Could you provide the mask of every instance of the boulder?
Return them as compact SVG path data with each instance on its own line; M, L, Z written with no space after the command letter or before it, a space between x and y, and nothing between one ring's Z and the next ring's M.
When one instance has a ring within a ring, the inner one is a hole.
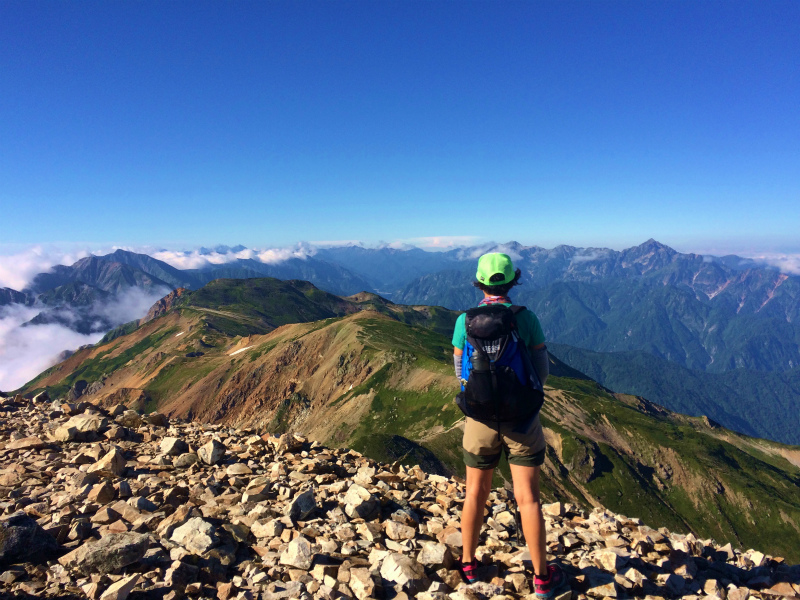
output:
M362 518L369 521L378 515L380 508L380 504L376 497L370 493L367 489L358 484L351 484L344 498L345 508L345 513L352 518Z
M106 475L120 476L124 473L126 466L126 460L121 449L115 446L101 459L92 465L87 469L87 473L98 473Z
M66 427L73 427L77 429L80 434L98 434L103 432L108 426L108 420L104 417L100 415L91 413L84 413L72 417L63 425Z
M286 510L286 515L287 515L294 520L305 520L317 507L313 489L310 489L297 495L289 505Z
M416 533L415 529L409 526L392 520L386 521L384 526L386 534L390 539L398 541L414 539Z
M354 568L350 570L350 578L348 584L351 590L358 600L362 600L374 597L377 586L369 569L365 568Z
M116 422L121 425L125 427L136 429L142 425L143 421L139 414L133 410L125 410L122 414L116 417Z
M226 447L222 443L215 439L212 439L200 448L197 453L198 457L206 464L210 465L214 465L221 461L226 451Z
M162 454L170 456L178 456L189 451L189 446L184 440L174 437L164 437L160 445L160 450Z
M150 543L149 534L129 533L113 533L105 536L95 542L87 542L60 558L58 562L65 567L77 570L85 574L100 573L109 573L137 562L145 555Z
M5 518L0 524L0 566L23 561L44 562L60 549L57 541L40 527L34 519L21 512L17 512Z
M275 537L280 536L286 526L277 519L273 519L265 523L262 523L258 521L254 522L251 528L251 532L257 539L271 539Z
M189 518L183 525L176 528L172 533L170 539L174 542L180 545L193 554L197 555L201 555L220 543L215 531L215 527L209 522L199 517Z
M240 462L238 462L228 466L226 470L226 474L233 477L237 476L248 475L252 474L252 470L245 464Z
M314 556L310 542L305 537L299 536L289 543L287 549L280 555L280 564L308 571L311 567L313 562Z
M187 452L177 457L173 460L173 466L176 468L187 468L190 466L199 462L199 456L195 453L191 453Z
M46 390L37 394L32 398L32 402L36 404L40 403L49 402L50 398L48 393Z
M30 436L8 442L5 447L6 450L29 450L40 449L49 445L38 437L34 436Z
M392 584L398 592L401 590L411 594L423 591L427 588L429 581L426 577L424 567L414 559L407 555L396 553L390 553L384 560L381 566L380 573L381 577Z
M143 416L142 419L145 422L153 426L160 427L169 427L169 422L166 416L160 413L156 412L152 412Z
M52 435L55 440L63 443L66 442L75 441L79 435L79 431L74 427L69 427L62 425L55 429Z
M416 560L421 564L436 570L441 568L450 569L454 563L454 558L448 546L442 543L432 542L426 542L422 544L422 548Z

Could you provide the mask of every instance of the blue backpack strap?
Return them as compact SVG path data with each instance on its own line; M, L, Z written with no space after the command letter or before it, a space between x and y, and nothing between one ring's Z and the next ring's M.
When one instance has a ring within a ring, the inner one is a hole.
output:
M467 339L467 341L465 341L465 345L462 356L461 368L462 376L462 380L468 380L470 372L472 367L471 360L472 353L474 349ZM464 386L462 382L461 389L464 392Z

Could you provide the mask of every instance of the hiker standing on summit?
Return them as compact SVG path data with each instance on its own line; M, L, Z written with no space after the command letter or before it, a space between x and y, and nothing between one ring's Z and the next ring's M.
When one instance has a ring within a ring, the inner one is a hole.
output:
M485 294L479 305L457 318L453 337L455 372L462 384L462 391L457 398L457 403L466 416L463 444L463 454L466 467L466 496L462 512L461 526L463 545L460 569L468 584L478 580L478 564L475 553L494 471L503 451L507 454L523 530L535 572L533 580L536 598L548 600L567 585L566 577L558 566L547 564L545 526L539 495L540 468L544 461L546 444L538 412L544 399L543 386L549 372L549 362L542 328L535 314L523 307L514 306L508 296L509 291L519 283L521 273L506 254L488 253L479 258L475 284Z

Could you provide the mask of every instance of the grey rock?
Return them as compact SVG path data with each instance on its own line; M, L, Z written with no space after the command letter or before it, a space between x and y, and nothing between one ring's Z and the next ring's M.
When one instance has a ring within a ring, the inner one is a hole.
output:
M32 398L32 402L36 404L38 403L49 402L50 398L48 393L46 390L37 394Z
M280 564L286 565L307 571L311 568L314 556L311 545L306 538L300 536L290 542L285 552L280 557Z
M220 541L215 531L215 527L209 522L199 517L193 517L172 532L170 539L174 542L180 545L193 554L200 555L204 553L220 543Z
M111 573L117 569L125 567L138 561L145 555L150 543L149 534L129 533L110 534L95 542L87 542L66 555L60 558L58 562L65 567L77 570L85 574L98 573Z
M285 600L301 598L305 587L303 583L299 581L291 581L285 582L280 581L270 583L262 595L262 600Z
M382 578L393 584L395 588L412 594L423 591L428 587L430 581L426 578L424 567L414 559L409 556L397 553L390 553L384 560L381 566L380 573Z
M349 488L344 498L345 508L345 513L352 518L362 518L369 521L378 515L380 508L380 504L376 497L370 493L367 489L358 484L352 484Z
M226 474L233 477L238 476L248 475L252 474L252 470L245 464L240 462L238 462L228 466L226 470Z
M22 512L12 514L0 523L0 565L30 560L38 563L46 560L59 550L59 545L56 540L39 526L36 521Z
M134 508L140 511L150 512L154 512L159 509L158 505L146 498L139 496L135 496L128 499L127 503Z
M173 460L173 466L177 468L187 468L190 466L199 462L199 456L195 453L191 453L187 452L177 457Z
M479 581L469 586L472 591L477 592L480 596L488 598L503 594L503 587L486 581Z
M412 539L415 537L416 533L415 529L407 525L390 520L385 522L385 529L387 537L395 541Z
M310 489L296 496L287 508L286 513L288 516L294 520L305 520L317 507L317 505L313 489Z
M182 439L174 437L166 437L161 441L160 448L161 453L170 456L178 456L187 452L188 452L189 448L188 444Z
M214 465L218 463L224 456L226 449L224 445L217 440L210 440L197 451L198 456L205 464Z
M435 570L442 568L451 569L454 563L454 558L448 546L442 543L434 542L427 542L422 544L422 548L417 558L418 562Z

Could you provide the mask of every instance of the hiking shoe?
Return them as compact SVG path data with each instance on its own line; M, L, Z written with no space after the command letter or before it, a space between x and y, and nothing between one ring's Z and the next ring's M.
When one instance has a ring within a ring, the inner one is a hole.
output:
M533 579L534 587L534 592L537 599L542 600L552 600L558 592L565 591L568 586L568 582L563 572L559 566L555 565L548 565L548 575L547 579L543 579L535 575Z
M473 584L479 580L477 572L479 564L476 558L473 557L472 561L464 564L460 559L457 563L458 569L462 576L462 577L467 584Z

